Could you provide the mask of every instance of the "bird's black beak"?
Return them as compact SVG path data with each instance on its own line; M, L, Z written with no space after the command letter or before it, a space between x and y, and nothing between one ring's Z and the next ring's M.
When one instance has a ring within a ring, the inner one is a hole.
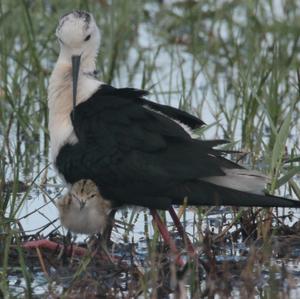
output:
M86 202L80 201L80 210L82 210L85 206Z
M72 113L73 121L75 116L75 112L77 93L78 75L79 75L80 63L81 56L79 55L76 55L72 56L72 74L73 92L73 108Z

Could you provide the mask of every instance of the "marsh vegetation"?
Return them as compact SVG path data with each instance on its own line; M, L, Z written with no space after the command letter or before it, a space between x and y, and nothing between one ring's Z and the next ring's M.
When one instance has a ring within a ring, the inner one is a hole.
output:
M199 257L193 260L186 255L184 243L177 242L187 262L187 268L178 270L151 223L151 218L146 210L126 209L118 214L111 242L106 250L119 259L111 261L98 238L71 237L60 227L54 202L63 190L63 184L56 175L49 158L49 140L47 128L47 87L50 74L58 54L58 46L54 33L59 17L66 12L79 8L92 12L101 30L102 40L98 61L99 79L116 87L128 86L150 90L151 100L179 107L198 116L209 125L197 133L204 138L224 138L231 141L227 148L241 151L230 158L270 176L269 192L300 200L299 172L300 168L299 138L300 56L300 5L298 0L199 1L117 0L36 1L22 0L1 0L0 5L1 46L0 51L0 292L0 298L166 298L176 292L191 298L300 298L300 267L299 211L291 209L267 209L180 207L181 218L199 253ZM44 249L27 249L22 246L23 242L43 238L51 239L63 245L52 252ZM83 256L72 255L68 249L71 243L87 249ZM167 223L171 220L162 213Z

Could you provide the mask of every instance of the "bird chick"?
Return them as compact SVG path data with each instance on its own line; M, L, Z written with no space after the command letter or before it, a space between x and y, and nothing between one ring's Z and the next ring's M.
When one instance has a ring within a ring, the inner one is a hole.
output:
M111 203L103 198L94 182L90 180L81 180L72 185L72 186L68 193L57 200L56 205L58 209L60 218L62 225L73 232L85 234L103 233L107 227L110 221L109 215L112 210Z

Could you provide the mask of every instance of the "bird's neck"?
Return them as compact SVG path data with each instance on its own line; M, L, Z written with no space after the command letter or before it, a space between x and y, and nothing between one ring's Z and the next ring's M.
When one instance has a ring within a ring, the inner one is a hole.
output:
M60 148L63 144L76 142L72 124L71 121L70 114L73 108L72 93L72 64L64 57L61 54L55 66L50 78L48 90L49 125L49 129L51 145L52 159L54 160ZM95 70L95 64L83 62L80 67L77 90L77 105L89 99L90 96L95 93L102 83L86 73Z
M69 112L72 106L72 68L71 57L66 55L62 50L51 75L48 90L48 101L53 103L48 105L50 110L54 107L53 102L59 102L63 106L61 110ZM103 83L88 75L94 72L96 68L95 65L95 60L91 55L90 57L92 58L82 57L80 65L78 80L77 93L77 104L78 104L88 99L99 87Z
M90 73L95 71L96 69L96 55L82 55L81 58L80 66L80 70L85 73ZM72 59L69 53L63 49L61 49L57 62L57 65L62 64L72 66Z

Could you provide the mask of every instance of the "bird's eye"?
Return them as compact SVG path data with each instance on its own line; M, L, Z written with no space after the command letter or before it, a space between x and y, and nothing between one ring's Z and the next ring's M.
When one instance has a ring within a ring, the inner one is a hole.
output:
M85 37L84 41L88 41L91 37L91 35L89 35Z

